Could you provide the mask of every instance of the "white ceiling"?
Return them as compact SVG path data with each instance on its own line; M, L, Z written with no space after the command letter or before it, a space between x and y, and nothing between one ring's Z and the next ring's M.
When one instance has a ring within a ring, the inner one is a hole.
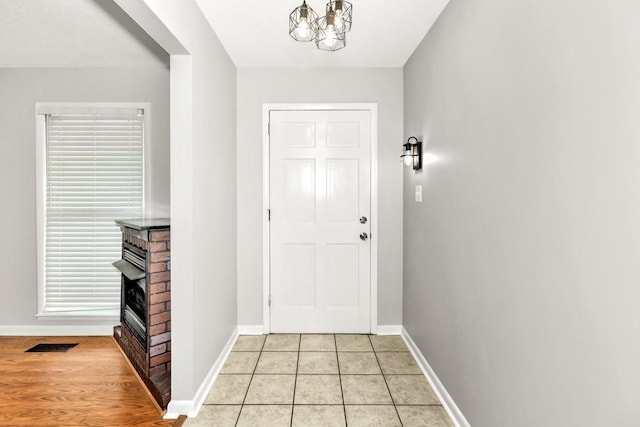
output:
M347 36L347 47L337 52L319 51L313 43L296 42L288 36L288 16L293 9L301 4L301 0L196 0L237 67L402 67L429 30L449 0L353 0L353 29ZM117 6L110 0L0 0L0 67L129 67L168 66L168 55ZM308 0L308 4L319 13L324 11L326 0Z
M301 4L303 0L196 0L237 67L402 67L422 40L448 2L448 0L350 0L353 5L353 30L347 34L347 48L334 52L319 51L312 43L295 42L288 34L288 18L293 9ZM323 14L327 0L307 0L308 4L319 14Z
M117 6L110 0L0 0L0 67L146 67L153 66L168 67L168 55Z

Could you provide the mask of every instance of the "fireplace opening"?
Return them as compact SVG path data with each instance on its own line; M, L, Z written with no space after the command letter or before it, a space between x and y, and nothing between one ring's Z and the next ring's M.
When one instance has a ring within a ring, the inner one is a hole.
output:
M146 324L147 315L146 298L146 283L145 279L141 279L134 281L123 276L124 291L123 289L124 300L123 321L129 328L142 347L146 348L147 325Z
M122 273L122 302L123 304L121 321L127 325L134 336L144 349L146 348L147 340L147 294L145 273L146 267L146 252L140 248L125 242L123 245L123 262L128 263L128 271Z

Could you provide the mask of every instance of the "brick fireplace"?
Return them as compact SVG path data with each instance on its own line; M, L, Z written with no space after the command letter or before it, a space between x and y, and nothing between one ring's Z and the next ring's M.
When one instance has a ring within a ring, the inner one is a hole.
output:
M160 407L165 410L171 397L171 262L170 258L171 246L169 221L165 219L116 220L122 231L122 259L113 264L122 272L121 325L114 328L114 337Z

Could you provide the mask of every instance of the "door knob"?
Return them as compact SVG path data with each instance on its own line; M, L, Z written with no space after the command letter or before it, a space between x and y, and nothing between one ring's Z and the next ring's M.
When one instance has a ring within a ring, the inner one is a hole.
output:
M360 234L360 238L362 241L366 241L368 238L368 234L364 232Z
M360 221L361 224L365 224L367 222L367 218L366 216L362 216L359 221Z

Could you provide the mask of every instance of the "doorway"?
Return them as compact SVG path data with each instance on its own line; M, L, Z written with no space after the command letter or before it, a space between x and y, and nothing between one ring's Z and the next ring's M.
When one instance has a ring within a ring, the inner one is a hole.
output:
M263 107L267 130L264 155L265 202L264 245L265 331L277 333L374 333L377 317L376 280L377 242L376 175L376 152L377 112L374 104L339 104L330 106L272 105Z

